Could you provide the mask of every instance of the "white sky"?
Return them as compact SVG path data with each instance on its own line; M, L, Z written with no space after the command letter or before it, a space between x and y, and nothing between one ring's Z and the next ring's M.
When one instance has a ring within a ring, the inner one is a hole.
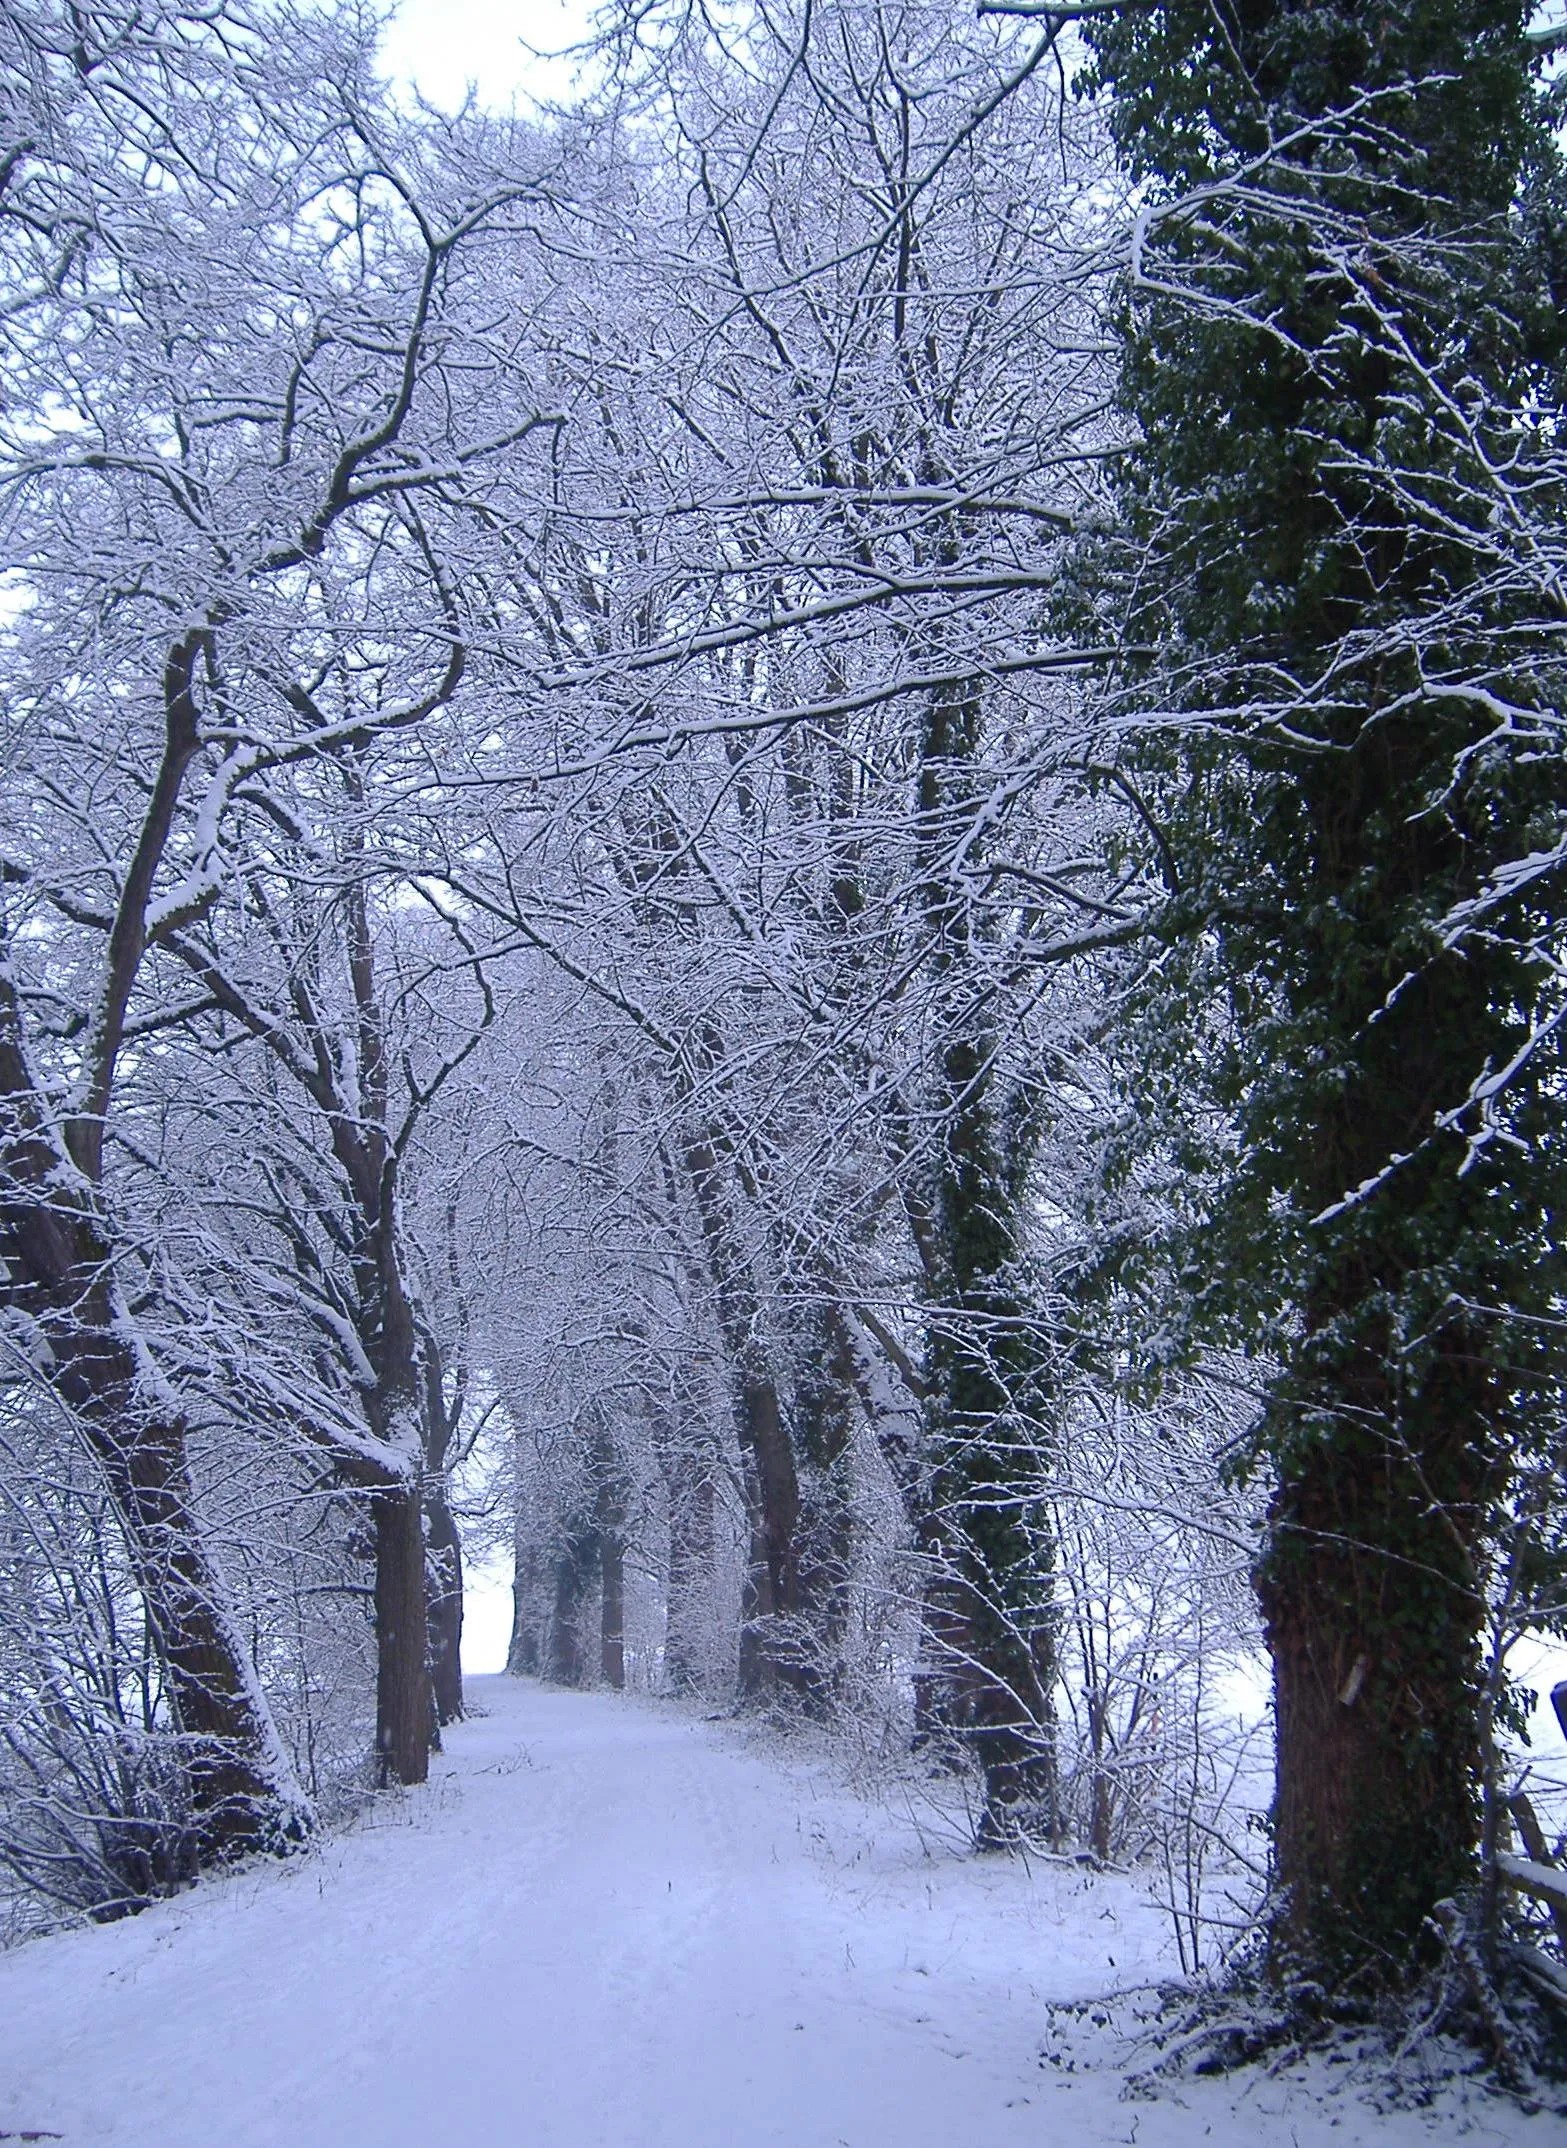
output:
M390 79L415 89L430 103L455 112L472 86L480 103L498 110L570 94L573 70L570 61L535 57L524 48L531 45L541 53L556 53L585 36L591 0L403 0L383 42L383 65Z
M467 1563L464 1576L464 1623L462 1641L462 1667L469 1674L499 1672L505 1668L513 1615L512 1562L508 1556Z

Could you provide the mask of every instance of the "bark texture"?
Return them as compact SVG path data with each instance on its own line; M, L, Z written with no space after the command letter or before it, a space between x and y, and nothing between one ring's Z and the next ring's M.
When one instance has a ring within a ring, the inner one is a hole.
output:
M382 1781L414 1786L426 1781L434 1720L427 1657L427 1615L423 1507L417 1483L388 1484L372 1494L375 1555L375 1608L377 1643L377 1751Z
M1403 1975L1410 1940L1435 1902L1470 1886L1476 1877L1481 1757L1475 1702L1480 1680L1477 1603L1464 1519L1474 1464L1459 1433L1445 1458L1428 1441L1420 1471L1365 1433L1318 1450L1291 1472L1270 1511L1271 1553L1258 1581L1274 1675L1278 1776L1273 1816L1275 1872L1281 1904L1273 1935L1275 1973L1358 1967L1370 1958L1384 1975ZM1431 1476L1444 1478L1447 1497L1432 1506Z
M448 1501L438 1483L426 1495L428 1622L432 1689L438 1724L443 1726L461 1720L464 1714L461 1650L463 1626L463 1567L459 1534Z
M554 1591L547 1650L547 1676L555 1683L579 1689L587 1684L590 1659L588 1617L590 1592L599 1570L600 1550L596 1532L590 1524L581 1525L557 1554L554 1564Z
M689 1138L683 1160L694 1196L734 1390L737 1432L745 1466L745 1485L751 1542L742 1606L740 1677L742 1692L762 1696L780 1686L800 1687L804 1682L789 1630L801 1607L799 1552L800 1491L794 1452L782 1411L777 1376L764 1340L762 1309L748 1260L733 1224L721 1161L722 1137L715 1128L705 1138Z
M664 1673L673 1691L692 1693L703 1691L708 1675L707 1637L710 1618L716 1535L715 1459L701 1450L694 1458L681 1453L667 1435L663 1447L665 1476L669 1486L670 1516L669 1599Z

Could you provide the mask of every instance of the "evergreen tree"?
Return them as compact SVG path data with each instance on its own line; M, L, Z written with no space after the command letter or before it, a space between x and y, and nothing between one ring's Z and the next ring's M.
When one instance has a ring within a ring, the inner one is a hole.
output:
M1201 1319L1263 1344L1279 1367L1254 1449L1274 1485L1257 1585L1273 1662L1277 1745L1275 1975L1396 1982L1417 1954L1427 1913L1476 1878L1483 1766L1480 1652L1491 1545L1514 1463L1548 1407L1530 1326L1561 1284L1549 1220L1560 1145L1549 1100L1562 806L1560 600L1534 566L1542 524L1560 505L1548 402L1556 329L1537 284L1556 176L1524 7L1515 0L1162 0L1093 22L1094 63L1141 206L1123 313L1123 401L1140 435L1120 475L1132 578L1127 641L1160 649L1133 684L1139 779L1162 804L1171 891L1147 1041L1149 1087L1204 1078L1232 1133L1186 1279Z

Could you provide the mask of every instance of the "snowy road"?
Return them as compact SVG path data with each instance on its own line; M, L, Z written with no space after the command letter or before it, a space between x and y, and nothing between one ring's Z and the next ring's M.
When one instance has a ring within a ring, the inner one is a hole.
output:
M1270 2148L1433 2139L1415 2115L1380 2122L1351 2107L1329 2114L1276 2090L1202 2084L1175 2103L1125 2105L1112 2078L1040 2071L1042 2004L1162 1968L1159 1927L1125 1884L959 1856L913 1822L859 1804L805 1764L780 1765L733 1730L637 1703L479 1678L470 1688L486 1715L460 1727L429 1791L384 1801L373 1820L306 1860L225 1879L123 1924L34 1942L0 1961L0 2135L44 2128L78 2148L713 2148L1100 2148L1183 2148L1205 2139ZM1515 2117L1477 2140L1561 2139Z

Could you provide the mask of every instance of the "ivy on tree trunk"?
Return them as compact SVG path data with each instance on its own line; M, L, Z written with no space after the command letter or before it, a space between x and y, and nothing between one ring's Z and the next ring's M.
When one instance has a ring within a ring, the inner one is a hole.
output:
M1496 736L1496 707L1559 708L1563 682L1550 609L1498 552L1503 468L1522 478L1543 437L1531 407L1548 386L1519 203L1555 158L1533 98L1526 9L1485 0L1218 8L1169 1L1099 19L1088 30L1121 152L1141 192L1136 257L1122 290L1122 403L1137 432L1119 478L1129 641L1159 649L1127 691L1142 718L1131 762L1166 842L1165 950L1145 998L1144 1105L1185 1087L1221 1112L1176 1264L1198 1331L1261 1342L1280 1368L1251 1455L1274 1486L1256 1579L1273 1661L1277 1731L1275 1975L1396 1982L1423 1946L1430 1910L1477 1874L1487 1553L1512 1461L1532 1435L1536 1397L1516 1315L1542 1311L1561 1279L1548 1228L1557 1163L1542 1117L1545 1070L1526 1048L1548 988L1540 921L1560 892L1537 878L1469 934L1463 917L1543 836L1563 772ZM1084 550L1091 607L1118 586L1100 544Z

